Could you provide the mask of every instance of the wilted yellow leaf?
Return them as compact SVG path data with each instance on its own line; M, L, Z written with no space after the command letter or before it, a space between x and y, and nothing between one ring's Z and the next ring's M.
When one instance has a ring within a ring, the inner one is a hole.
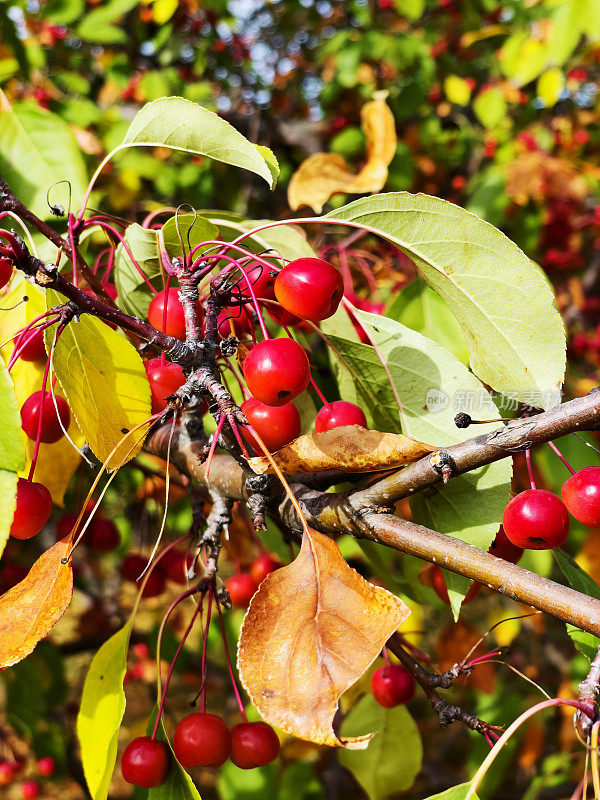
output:
M292 563L269 574L261 584L251 603L243 623L238 646L238 667L241 680L253 703L268 722L300 738L320 744L358 749L366 748L372 734L346 739L338 738L332 727L340 696L362 675L378 655L388 638L411 613L404 602L386 590L372 585L347 565L334 541L313 530L306 530L300 552Z
M299 437L272 455L272 459L285 474L307 474L332 469L350 472L371 472L397 468L413 461L433 451L437 448L402 435L368 430L357 425L352 425L333 429L322 433L308 434ZM272 473L273 469L268 459L264 457L249 458L250 467L257 473Z
M385 100L386 93L376 93L373 100L365 104L361 110L361 125L366 137L367 160L364 166L357 174L352 171L342 156L330 153L317 153L305 160L293 175L288 188L288 202L293 211L303 205L310 206L315 212L320 213L324 204L333 194L340 193L361 194L381 191L387 179L388 167L395 153L397 142L394 117Z

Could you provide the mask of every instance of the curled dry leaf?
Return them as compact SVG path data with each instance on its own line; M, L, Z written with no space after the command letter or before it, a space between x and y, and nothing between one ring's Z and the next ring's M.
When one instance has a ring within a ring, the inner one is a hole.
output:
M253 703L268 722L300 738L320 744L357 749L365 749L373 734L344 739L337 736L333 729L333 721L340 697L366 670L378 655L388 638L410 614L409 606L386 590L372 585L347 565L336 543L312 529L304 533L300 554L292 563L268 575L253 598L243 623L238 646L238 667L241 680Z
M333 469L350 472L372 472L398 468L438 449L429 445L402 435L368 430L357 425L353 425L333 429L322 433L308 434L299 437L275 453L272 457L280 469L287 474L308 474ZM248 460L251 467L257 474L272 473L273 469L269 460L264 457L256 457Z
M333 194L340 193L361 194L381 191L387 179L388 167L395 153L397 142L394 117L385 99L387 93L380 92L374 94L374 99L365 104L361 110L361 125L366 137L367 161L357 174L352 171L342 156L330 153L316 153L305 160L293 175L288 188L288 200L290 207L294 210L304 205L310 206L316 213L320 213L324 204Z
M0 596L0 668L5 668L20 661L32 652L40 640L44 638L63 615L71 600L73 585L73 578L71 562L65 565L60 560L65 557L70 547L70 538L66 537L55 544L38 558L27 575L22 581Z

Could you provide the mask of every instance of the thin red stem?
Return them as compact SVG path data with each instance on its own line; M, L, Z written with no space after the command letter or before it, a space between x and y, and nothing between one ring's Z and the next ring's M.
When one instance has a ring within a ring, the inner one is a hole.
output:
M534 478L531 459L531 450L527 449L525 452L526 464L531 488L535 490L536 488L536 484Z
M235 679L230 657L223 616L220 604L217 599L217 607L220 625L227 663L229 673L237 703L244 721L247 722L247 717Z
M548 445L559 458L568 470L570 471L571 475L575 474L575 470L565 457L563 455L557 447L552 441L548 441Z
M211 583L208 592L208 602L207 615L203 639L201 668L202 688L202 696L201 705L202 713L206 713L206 687L207 665L207 648L209 628L212 614L213 596L213 584Z

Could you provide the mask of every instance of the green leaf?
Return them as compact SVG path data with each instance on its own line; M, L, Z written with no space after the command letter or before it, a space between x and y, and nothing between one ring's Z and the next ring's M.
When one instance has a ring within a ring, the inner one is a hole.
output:
M536 87L537 96L543 100L545 106L550 108L555 105L558 100L565 85L565 76L561 69L556 67L545 71L538 79Z
M150 388L142 360L132 344L122 335L94 317L85 314L76 322L71 322L65 329L56 343L53 367L77 423L95 455L103 462L122 438L124 429L130 430L150 417ZM109 469L117 467L123 459L132 458L141 449L142 441L133 449L141 434L136 433L122 444L111 457L107 465ZM47 290L48 308L61 304L65 300L53 290ZM46 330L46 345L49 351L54 337L54 326Z
M264 178L271 188L275 185L274 173L279 174L276 159L268 148L259 148L250 142L232 126L216 114L182 97L167 97L148 103L138 112L125 136L122 146L137 146L142 145L161 146L205 156L221 162L249 170Z
M468 365L469 353L464 336L456 318L447 305L436 292L431 289L423 279L416 279L399 292L385 312L385 316L397 321L436 342L457 357L462 362Z
M71 183L72 206L77 208L83 197L87 182L85 164L73 133L61 118L37 105L23 102L10 109L4 109L0 115L0 172L22 202L35 214L44 218L51 216L47 200L47 192L56 181L67 180ZM64 183L51 192L55 202L59 199L67 205L68 189Z
M118 304L121 309L129 314L143 319L147 318L148 308L153 296L147 285L127 253L122 243L120 243L115 254L115 282L118 294ZM153 229L147 229L138 224L134 223L125 230L124 241L137 263L152 285L159 291L164 287L163 273L160 264L158 246L158 231Z
M122 16L137 5L137 0L109 0L108 2L104 2L96 8L88 12L83 18L77 29L78 36L86 41L101 44L119 44L128 42L128 35L124 27L116 24Z
M0 430L2 434L0 438L0 469L17 472L25 467L25 449L23 443L21 421L18 405L13 382L4 360L0 357Z
M425 8L425 0L395 0L395 7L398 13L402 14L412 20L416 20L422 15Z
M449 102L457 105L464 106L468 105L471 95L471 89L469 83L464 79L456 75L448 75L444 81L444 92Z
M93 659L84 684L81 705L77 721L77 733L80 744L82 764L87 784L93 800L106 800L110 782L116 761L118 736L126 705L123 683L126 671L126 661L132 622L129 622L100 647Z
M227 761L220 769L217 780L218 794L220 800L269 800L278 796L275 790L277 765L273 763L268 765L250 770L244 770L234 765L231 761Z
M454 786L442 792L429 797L425 800L464 800L470 786L470 782L469 782ZM473 794L473 800L478 800L478 796Z
M190 251L189 244L193 248L202 242L217 239L219 235L219 230L215 224L205 218L191 214L181 214L176 217L172 217L166 221L163 227L163 236L166 249L171 257L182 257L182 250L178 230L181 236L186 254ZM196 255L200 255L203 250L198 250Z
M437 446L446 446L463 441L473 435L466 429L460 430L453 424L457 411L470 409L477 417L490 418L497 416L497 409L482 384L457 358L434 342L393 320L357 310L356 314L373 338L386 365L402 403L404 433ZM512 463L510 459L504 459L453 479L448 485L432 487L411 497L411 507L415 521L486 550L494 539L509 497ZM382 365L365 375L370 389L385 399L387 412L395 415L399 426L400 416ZM445 574L453 610L456 616L470 583L467 579L449 572ZM480 426L484 433L497 429L496 423ZM343 354L350 358L356 347L351 345ZM356 371L363 374L364 368L358 363L354 363Z
M600 599L600 586L563 550L556 548L553 552L558 565L572 588L588 596ZM575 646L591 661L595 656L600 646L600 639L595 636L567 623L567 631Z
M1 555L8 540L11 526L16 506L16 497L18 477L16 473L11 471L5 470L0 468L0 555Z
M40 16L49 23L56 25L69 25L75 22L83 16L85 12L85 4L84 0L49 0L40 8Z
M510 80L517 87L523 86L536 79L546 67L548 59L548 51L546 45L537 39L532 37L529 30L517 29L504 43L500 52L499 64L504 76Z
M477 118L485 128L492 128L500 124L506 115L507 111L507 105L502 90L497 87L492 87L479 93L473 103L473 110Z
M422 744L418 729L405 706L399 706L389 709L384 708L377 703L371 694L363 696L352 709L341 725L341 734L345 736L361 735L366 730L374 730L378 732L366 750L352 750L344 749L339 751L339 759L341 764L352 772L354 776L372 800L381 800L394 793L408 790L412 785L421 767L422 755Z
M390 193L360 199L327 214L321 219L340 221L378 233L397 246L415 262L427 282L446 302L458 320L470 349L472 370L486 383L503 394L545 408L556 404L565 368L565 335L563 322L555 307L553 294L544 277L521 250L498 230L474 215L449 202L424 195Z

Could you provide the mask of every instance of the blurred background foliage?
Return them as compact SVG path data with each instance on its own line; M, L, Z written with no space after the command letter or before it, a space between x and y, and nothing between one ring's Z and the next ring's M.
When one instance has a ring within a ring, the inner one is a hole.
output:
M367 157L359 110L377 89L387 91L399 139L385 189L430 193L456 202L501 228L547 271L570 334L568 394L580 394L596 385L600 355L600 259L599 144L600 0L282 0L273 3L256 0L107 0L0 1L0 171L24 200L50 219L45 190L54 182L68 177L75 189L84 185L102 156L119 143L139 107L164 95L180 95L215 110L254 141L270 146L280 160L282 179L273 194L246 173L165 150L132 149L118 156L101 176L93 203L132 220L164 205L227 209L256 218L291 216L285 194L290 177L307 156L318 151L337 153L358 169ZM120 527L123 543L117 553L102 557L83 551L74 603L49 642L2 677L5 695L0 722L0 757L22 760L24 772L34 770L32 758L53 755L58 771L43 787L43 797L85 797L72 730L83 677L96 646L127 617L134 589L120 584L117 570L123 554L151 542L162 512L164 483L148 459L143 470L120 473L103 509ZM363 551L348 537L338 543L355 568L412 597L411 638L442 669L452 666L494 622L528 611L484 590L456 624L431 588L418 582L420 561L380 549ZM224 800L362 798L362 790L333 752L287 738L281 764L245 773L229 764L220 772L197 775L203 797ZM484 786L482 797L568 798L582 773L583 751L577 745L570 718L558 713L515 737ZM511 648L502 659L553 694L570 694L587 669L587 660L573 649L560 624L538 615L496 627L490 642ZM424 797L464 780L482 760L486 743L457 726L442 732L420 696L409 707L419 724L424 750L423 767L408 797ZM542 695L506 666L481 667L452 694L490 722L507 723ZM143 732L151 708L154 676L153 645L165 599L149 600L137 621L128 679L127 736ZM369 244L372 270L384 299L402 289L404 321L435 339L444 315L387 245ZM198 643L193 641L178 665L168 709L181 715L198 689ZM236 711L227 682L222 646L215 630L211 641L211 704L235 718ZM567 546L593 578L600 581L600 533L575 525ZM251 563L258 550L240 510L228 549L230 570ZM35 557L39 542L15 549L13 541L3 555L0 582L4 591ZM551 452L545 448L536 458L538 485L557 490L566 476ZM189 524L189 508L175 486L167 521L171 534L183 533ZM571 436L562 449L576 467L600 462L596 453ZM550 554L529 552L521 564L564 581ZM65 501L68 512L78 510L89 486L89 475L77 472ZM265 544L286 561L291 554L277 531L268 532ZM170 627L162 657L172 656L185 614ZM357 296L373 300L372 287L357 271ZM132 794L117 774L110 795L115 800ZM68 204L68 192L62 183L50 192L50 202ZM516 459L515 489L528 485L524 464ZM227 616L233 647L242 613ZM0 797L21 797L17 783L0 788ZM368 675L347 702L368 688ZM352 199L336 194L329 208Z

